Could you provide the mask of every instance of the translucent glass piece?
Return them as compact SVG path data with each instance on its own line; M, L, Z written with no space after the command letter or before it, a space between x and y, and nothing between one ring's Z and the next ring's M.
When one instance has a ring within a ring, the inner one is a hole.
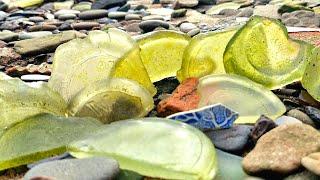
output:
M253 16L247 24L240 29L232 38L228 44L224 54L224 64L226 72L245 76L252 80L265 86L270 89L275 89L301 79L313 46L301 41L296 41L289 39L286 29L279 21L263 17Z
M29 85L25 83L19 79L13 78L5 79L8 77L4 76L4 80L0 80L0 131L8 128L12 125L34 115L42 113L51 113L57 115L64 116L67 112L67 105L64 100L59 94L48 87L46 83L37 84Z
M180 82L190 77L202 77L209 74L223 74L225 73L223 61L223 54L228 43L232 36L235 34L236 30L228 30L230 31L216 32L212 32L205 34L200 34L192 38L184 53L182 63L181 69L177 72L177 76Z
M66 150L66 145L73 141L78 139L95 131L101 126L100 122L94 119L84 118L70 118L60 117L48 114L41 114L25 120L15 125L6 131L4 133L0 138L0 170L2 170L34 162L46 158L64 153Z
M306 68L305 73L303 77L302 82L303 87L307 89L308 92L311 96L319 101L320 101L320 48L315 48L313 51L311 59Z
M74 116L85 117L93 117L98 119L104 123L109 123L114 121L133 118L142 117L146 115L153 109L154 105L153 99L149 92L144 88L134 81L126 79L114 78L110 80L104 80L96 82L85 88L76 95L71 101L69 106L70 114Z
M184 52L186 46L188 45L190 37L184 34L172 31L156 31L158 32L153 32L149 34L138 40L139 45L141 50L140 53L142 61L147 70L147 71L152 82L155 82L168 77L176 76L176 72L181 68L183 52Z
M121 169L134 171L144 176L168 179L213 179L216 174L216 169L217 165L214 147L208 138L201 132L195 128L183 123L161 118L144 118L146 119L120 121L106 125L90 137L71 144L69 150L74 157L83 158L97 155L102 156L112 157L118 160Z
M59 46L55 52L52 76L49 81L49 85L60 93L67 102L83 88L88 86L94 82L116 76L119 77L124 77L135 80L147 88L152 94L156 93L154 88L141 61L137 52L138 45L134 41L128 34L120 30L113 28L107 30L107 32L99 31L93 31L84 39L76 39Z
M226 75L211 75L203 77L199 80L199 84L197 90L201 97L199 104L199 107L219 103L223 104L228 107L239 113L239 117L234 123L255 123L261 115L265 115L271 118L276 118L284 113L286 109L283 103L279 100L277 96L267 89L261 85L254 82L244 77L236 75L224 74Z

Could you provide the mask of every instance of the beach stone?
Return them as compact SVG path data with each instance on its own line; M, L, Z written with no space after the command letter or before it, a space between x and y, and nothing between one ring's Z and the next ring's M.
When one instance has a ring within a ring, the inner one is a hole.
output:
M91 157L93 158L77 159L68 159L53 161L41 164L36 166L27 172L23 179L27 180L34 179L37 177L48 177L52 179L84 180L89 179L114 179L118 175L120 171L118 162L114 159L99 157Z
M4 48L0 48L0 65L2 66L6 66L22 58L21 57L21 56L15 52L12 48L2 47Z
M91 8L94 9L106 9L114 7L120 6L120 7L126 4L127 2L127 0L98 0L93 3Z
M5 30L7 31L4 31L0 32L0 40L2 41L9 42L14 41L18 39L18 34L16 33L14 33L10 31Z
M40 16L32 16L34 17L29 17L29 21L37 23L45 21L44 20L44 18Z
M318 176L307 170L301 172L299 172L286 177L287 178L282 179L285 180L319 180L319 176Z
M58 29L61 31L72 30L71 23L67 22L64 22L66 23L61 24Z
M305 109L306 114L318 125L320 124L320 110L311 106L306 106Z
M127 4L124 5L117 10L123 12L128 12L130 10L131 6L131 5L127 3Z
M81 2L77 4L75 4L72 8L73 10L77 10L81 12L83 11L90 10L92 5L92 3L90 2Z
M128 13L124 12L117 11L115 12L110 12L108 13L108 17L112 19L124 19L127 14Z
M28 29L29 32L40 31L53 31L57 29L58 28L54 25L51 25L45 24L43 25L38 25L30 26Z
M113 24L117 22L118 21L110 19L106 17L104 18L99 19L96 21L100 24Z
M255 15L267 17L276 19L280 19L281 16L280 15L278 12L279 6L273 5L264 5L266 6L259 5L254 8L253 15Z
M97 19L107 17L108 15L108 11L103 9L94 9L96 10L92 10L84 11L79 14L79 18L85 20Z
M76 10L70 10L72 9L66 10L68 9L62 9L64 10L60 10L54 13L54 17L58 18L60 15L67 14L73 14L77 15L80 14L80 11Z
M192 37L200 33L200 29L198 28L194 28L196 29L190 30L187 34L191 37Z
M178 10L174 10L171 15L172 18L184 17L186 15L187 11L187 9L176 9Z
M71 27L76 30L90 30L94 28L100 27L100 24L96 22L91 22L85 21L87 22L83 22L73 23L72 22Z
M51 35L43 37L36 38L17 41L14 46L15 51L20 54L24 55L28 54L32 55L44 53L53 52L59 45L69 41L75 38L81 38L85 35L76 31L65 31L58 34Z
M197 108L200 100L200 95L196 92L197 86L199 82L197 78L189 78L184 81L173 91L172 95L167 98L160 101L157 107L157 109L158 115L163 117L179 112L192 110Z
M223 129L208 131L204 133L209 137L209 138L215 146L215 147L224 151L230 152L237 153L241 152L244 149L248 142L249 138L249 134L250 134L253 127L248 125L236 125L228 129Z
M217 3L217 0L199 0L199 4L208 5L212 5Z
M76 19L77 17L77 15L73 14L61 14L63 15L59 15L58 19L62 21L73 19Z
M257 5L264 5L268 4L271 0L254 0L254 4Z
M284 13L281 18L282 22L287 26L291 26L306 27L319 27L320 25L320 16L311 11L303 10L299 10L289 13Z
M241 10L239 14L236 16L241 17L251 17L253 15L254 9L251 7L248 7L240 9Z
M131 23L129 24L125 27L126 31L131 32L141 32L141 29L139 27L139 23Z
M158 27L162 27L166 29L170 28L169 27L169 24L167 22L159 20L150 20L146 21L142 21L139 25L140 28L145 32L150 32L154 30L154 29Z
M229 16L234 16L240 13L240 11L235 9L225 9L221 10L218 14L218 15Z
M36 74L29 74L27 75L22 75L21 78L23 81L48 81L50 77L51 76L46 75Z
M197 28L197 26L192 23L185 22L187 23L182 23L180 26L180 30L185 33L187 33L192 30Z
M287 116L282 116L280 117L275 120L275 122L278 126L286 124L294 124L296 123L301 124L303 123L299 120L293 117Z
M303 112L297 109L294 109L290 110L287 114L287 115L295 118L303 122L304 123L314 127L316 126L315 124L309 116Z
M197 6L199 2L197 1L199 0L178 0L178 3L180 7L192 8L193 7Z
M39 31L35 32L23 32L19 33L19 38L20 40L29 39L35 38L42 37L50 35L52 35L52 32L48 31Z
M303 158L302 158L301 162L304 167L315 174L319 176L320 176L320 152L316 152L318 153L314 153L310 154L307 156Z
M127 21L134 20L141 20L142 18L140 15L136 14L128 14L125 16L125 20Z
M320 132L308 125L304 124L293 123L295 124L287 124L279 126L273 129L261 137L258 141L254 149L244 157L242 164L245 171L249 174L255 174L272 173L284 175L286 174L290 174L296 170L301 166L301 159L307 155L314 152L318 151L320 148Z
M268 132L276 127L278 127L277 126L274 121L266 116L262 115L255 124L250 134L250 136L253 142L256 143L260 137L261 137Z

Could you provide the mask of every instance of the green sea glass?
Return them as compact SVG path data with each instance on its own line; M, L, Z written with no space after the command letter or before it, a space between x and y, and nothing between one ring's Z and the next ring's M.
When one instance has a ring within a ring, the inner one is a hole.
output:
M250 123L254 124L258 119L261 115L265 115L271 118L276 118L284 113L286 109L283 103L279 100L277 96L267 89L261 85L254 82L246 78L236 75L227 74L223 75L212 75L206 76L200 79L198 84L197 90L201 97L198 107L220 103L230 108L239 113L239 116L235 123Z
M245 76L254 81L261 84L270 89L276 89L301 79L313 46L301 41L293 40L289 39L286 27L276 20L258 16L253 16L246 25L241 28L232 38L228 44L224 54L224 66L227 73L230 73Z
M306 68L305 73L302 80L302 84L303 86L308 92L311 96L319 101L320 101L320 48L315 48L313 51L311 59Z
M76 95L71 101L69 105L69 111L72 116L85 117L93 117L98 119L104 123L108 123L119 120L142 117L146 116L153 108L154 106L153 98L147 90L141 86L136 82L131 80L118 78L113 78L109 80L98 81L85 88Z
M151 82L138 54L138 46L128 34L120 30L111 27L107 32L99 31L93 31L84 39L76 39L59 46L56 51L54 56L53 71L49 83L50 87L59 92L69 104L72 97L76 95L82 88L89 86L94 82L112 77L122 77L134 80L136 81L148 89L153 96L157 92Z
M192 38L184 53L182 63L181 69L177 73L177 77L179 80L181 82L190 77L197 77L199 78L209 74L223 74L225 73L223 61L223 54L228 43L232 36L235 34L236 30L227 30L229 31L216 32L212 32L204 34L200 34Z
M161 118L146 118L137 120L127 120L115 122L105 126L88 138L72 143L69 148L70 153L77 158L83 158L93 156L105 156L115 158L119 163L121 169L133 171L145 176L166 179L212 179L215 177L217 164L215 154L214 147L208 138L201 132L195 128L183 123Z
M176 76L176 72L181 68L183 54L186 46L189 44L190 37L184 34L172 31L156 31L158 32L153 32L145 36L137 41L141 49L140 53L142 61L147 70L147 71L152 82L155 82L171 76Z
M73 141L78 139L95 131L101 126L100 122L94 119L88 118L70 118L60 117L48 114L42 114L30 118L23 121L6 130L0 138L0 170L2 170L23 165L56 155L63 154L66 150L66 145Z

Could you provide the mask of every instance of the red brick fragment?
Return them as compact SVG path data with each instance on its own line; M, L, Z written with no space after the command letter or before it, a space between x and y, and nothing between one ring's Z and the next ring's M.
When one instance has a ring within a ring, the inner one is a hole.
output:
M197 108L198 104L200 100L200 95L196 92L199 81L197 78L190 78L188 79L187 79L178 86L171 96L163 100L158 104L157 109L158 115L163 117L179 112L191 110Z

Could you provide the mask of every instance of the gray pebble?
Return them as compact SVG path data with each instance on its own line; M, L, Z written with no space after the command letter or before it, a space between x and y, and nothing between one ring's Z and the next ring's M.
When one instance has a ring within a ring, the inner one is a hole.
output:
M132 20L141 20L141 16L137 14L128 14L125 16L125 20L129 21Z
M197 26L192 23L182 23L180 26L180 30L185 33L187 33L192 30L197 28Z
M297 109L294 109L290 110L287 114L288 116L293 117L303 122L304 123L312 126L315 127L315 124L309 116L303 112Z
M58 19L62 21L68 20L71 19L76 19L77 15L73 14L61 14L63 15L59 15Z
M166 29L170 28L169 27L169 24L167 22L159 20L149 20L147 21L142 21L139 25L140 29L141 29L145 32L150 32L154 30L154 29L158 27L162 27Z
M92 10L84 11L79 14L79 18L84 20L97 19L107 17L108 13L108 11L103 9L95 9L97 10Z
M118 12L110 12L108 15L109 18L114 19L124 19L127 13L126 12L122 12L116 11Z

